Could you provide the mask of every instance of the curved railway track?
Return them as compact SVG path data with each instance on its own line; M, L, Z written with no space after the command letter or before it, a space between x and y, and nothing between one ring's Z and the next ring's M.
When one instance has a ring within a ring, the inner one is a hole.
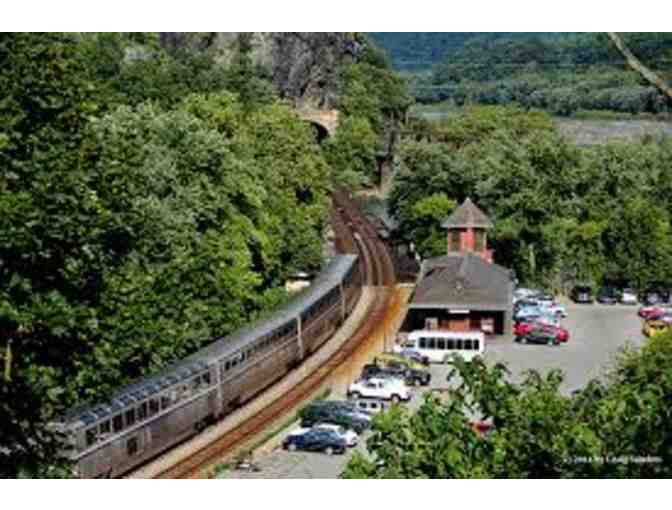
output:
M374 301L366 320L345 343L345 344L315 370L306 376L299 384L238 426L227 432L206 446L195 451L186 458L162 469L154 478L192 478L199 477L203 470L219 458L254 437L289 411L293 410L312 395L338 367L343 365L358 347L375 329L384 319L389 302L389 293L376 293ZM361 212L346 190L338 190L333 195L333 207L331 215L332 226L336 235L336 245L340 252L356 253L362 258L364 271L363 279L364 285L379 287L393 286L396 281L392 260L385 245L380 239L375 229ZM154 462L161 462L162 457L168 457L170 451Z

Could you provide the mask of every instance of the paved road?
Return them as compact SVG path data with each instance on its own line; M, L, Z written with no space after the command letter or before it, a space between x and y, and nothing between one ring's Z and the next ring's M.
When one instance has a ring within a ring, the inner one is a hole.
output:
M571 337L568 343L557 346L535 345L524 345L513 342L511 337L499 338L486 346L486 359L491 362L504 361L509 367L513 380L519 380L525 370L534 369L544 373L556 367L566 372L562 390L568 393L583 386L590 379L600 376L613 361L619 350L628 342L637 347L642 344L641 321L636 314L638 307L619 305L570 305L567 306L568 316L562 323L570 332ZM287 452L277 449L255 460L261 469L259 473L228 472L226 478L337 478L346 464L350 454L330 457L320 453ZM431 367L433 379L430 388L445 388L448 368L439 364ZM421 391L415 387L411 407L417 407L422 401ZM356 449L364 449L362 443Z

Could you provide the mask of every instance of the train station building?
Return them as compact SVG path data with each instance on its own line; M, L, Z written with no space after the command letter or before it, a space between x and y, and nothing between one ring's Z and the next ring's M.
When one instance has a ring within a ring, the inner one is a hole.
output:
M424 260L403 328L406 332L421 329L439 329L457 332L470 331L482 331L489 335L502 335L511 331L513 284L512 271L493 263L493 252L487 246L487 232L494 226L489 218L468 198L441 224L447 231L447 252L445 256Z

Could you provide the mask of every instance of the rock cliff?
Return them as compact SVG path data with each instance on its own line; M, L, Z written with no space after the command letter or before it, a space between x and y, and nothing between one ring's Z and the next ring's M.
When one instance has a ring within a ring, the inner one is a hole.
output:
M299 107L332 108L338 106L339 88L339 72L343 64L354 61L363 50L354 33L314 33L276 32L255 33L161 33L160 39L163 46L168 49L187 48L214 51L217 60L225 64L230 64L243 53L247 54L253 63L265 67L269 73L281 96L295 100Z

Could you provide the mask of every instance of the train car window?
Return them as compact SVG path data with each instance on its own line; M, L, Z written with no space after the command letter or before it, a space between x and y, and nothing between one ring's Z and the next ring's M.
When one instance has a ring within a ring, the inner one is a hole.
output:
M97 432L96 427L92 427L86 431L86 443L87 447L92 446L97 440Z
M181 386L179 393L179 400L186 399L192 396L191 388L186 384Z
M116 416L115 416L112 421L113 427L113 431L116 433L122 430L123 426L123 422L122 415L120 414Z
M134 437L134 438L129 439L127 443L127 452L128 456L132 456L136 454L138 451L138 439Z
M137 409L137 417L139 421L143 420L147 417L148 407L147 402L143 402Z
M464 349L467 350L471 350L472 348L472 340L470 339L466 339L464 342Z
M226 361L224 370L227 371L230 369L230 361Z
M426 348L427 344L426 338L422 337L419 340L419 348L423 349Z
M161 406L162 410L164 410L171 406L172 402L170 396L166 395L162 395L164 396L161 396Z
M453 339L447 339L446 344L446 349L449 350L454 350L455 348L455 343Z
M135 422L135 409L131 409L131 410L126 411L125 416L126 426L130 426L134 424Z
M461 339L457 339L456 342L456 349L460 350L463 349L463 340Z
M110 432L110 422L109 420L101 423L99 427L101 438L102 439L108 436Z
M152 416L157 415L160 409L159 403L159 399L154 398L149 401L149 415Z
M437 339L437 349L441 350L445 350L445 339L439 338L441 339Z
M206 373L202 375L202 379L205 385L210 385L211 383L211 379L210 372L206 372Z
M476 340L473 341L473 349L475 350L479 350L480 348L480 341L476 339Z

